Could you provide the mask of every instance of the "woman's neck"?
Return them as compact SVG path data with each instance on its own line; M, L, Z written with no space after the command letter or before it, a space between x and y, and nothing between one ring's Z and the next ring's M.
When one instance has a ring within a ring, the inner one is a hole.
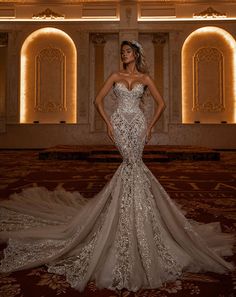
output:
M126 65L126 70L129 74L133 75L131 74L138 74L138 71L136 67L135 63L128 63L130 64Z

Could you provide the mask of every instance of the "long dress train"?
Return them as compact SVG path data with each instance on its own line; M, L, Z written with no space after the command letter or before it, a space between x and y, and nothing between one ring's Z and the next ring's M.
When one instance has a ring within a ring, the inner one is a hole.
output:
M221 258L226 255L232 255L233 235L221 233L219 223L201 224L194 221L187 220L181 210L170 198L164 189L142 161L142 156L147 126L146 120L143 113L139 107L144 90L144 84L136 83L130 91L123 82L117 82L113 89L117 99L117 107L111 118L116 146L117 146L124 160L111 179L99 193L92 199L84 199L79 192L69 192L63 189L48 191L45 187L30 187L19 194L14 194L11 199L0 203L1 226L0 239L8 242L0 268L0 272L9 272L33 267L46 264L49 272L64 275L71 286L78 290L82 291L89 280L94 280L99 288L121 289L126 288L132 291L136 291L140 288L159 288L163 282L175 280L185 271L194 272L212 271L218 273L228 273L234 269L234 265Z

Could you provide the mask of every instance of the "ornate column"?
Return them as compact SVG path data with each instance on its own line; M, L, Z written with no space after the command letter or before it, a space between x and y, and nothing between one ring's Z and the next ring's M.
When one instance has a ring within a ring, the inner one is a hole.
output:
M7 89L6 112L6 119L7 123L19 123L20 115L19 111L20 87L20 55L21 45L27 36L27 34L22 32L23 31L15 30L8 33L8 53L7 74Z
M95 69L94 70L95 80L94 84L95 92L95 97L104 83L104 47L106 42L103 34L97 33L99 34L96 34L92 35L92 41L94 45L94 54L95 58L94 65ZM94 130L97 131L103 131L105 126L103 120L97 110L95 110L94 117Z
M4 133L5 131L6 103L6 83L7 65L7 55L8 37L8 33L2 32L0 34L0 133Z
M138 31L137 10L137 5L136 1L128 0L124 0L126 1L120 1L120 12L119 33L119 43L120 45L123 40L138 40ZM120 66L122 65L121 63Z
M169 70L170 68L170 122L173 123L182 123L182 97L181 90L182 92L181 81L181 56L182 46L186 37L183 33L183 32L178 31L174 31L169 33L169 47L170 53L169 57L170 65Z
M88 91L90 86L89 77L89 68L88 63L85 63L90 60L89 52L89 34L86 30L85 32L81 31L80 30L74 38L76 40L77 38L78 50L78 68L77 83L78 87L77 94L77 119L78 123L83 124L87 124L89 120L89 93Z
M164 48L166 41L167 36L166 33L155 33L152 40L154 47L154 81L162 97L164 94ZM158 130L163 130L164 128L164 119L163 115L162 115L156 127L157 127Z

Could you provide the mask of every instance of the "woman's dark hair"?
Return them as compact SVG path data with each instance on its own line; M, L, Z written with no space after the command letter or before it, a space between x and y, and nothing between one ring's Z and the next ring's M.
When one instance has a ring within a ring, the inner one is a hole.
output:
M134 41L132 41L124 40L121 44L121 51L124 45L126 45L130 46L133 49L136 60L136 62L135 60L137 70L142 73L148 73L148 69L147 67L145 58L144 53L142 47L138 42ZM126 69L126 65L127 64L123 63L123 68Z

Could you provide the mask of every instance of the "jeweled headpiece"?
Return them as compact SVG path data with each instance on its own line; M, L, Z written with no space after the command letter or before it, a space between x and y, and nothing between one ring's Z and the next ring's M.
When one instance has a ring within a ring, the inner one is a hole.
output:
M130 43L136 46L137 48L138 46L138 48L142 53L143 49L142 46L138 41L134 40L133 40L129 42L132 42Z

